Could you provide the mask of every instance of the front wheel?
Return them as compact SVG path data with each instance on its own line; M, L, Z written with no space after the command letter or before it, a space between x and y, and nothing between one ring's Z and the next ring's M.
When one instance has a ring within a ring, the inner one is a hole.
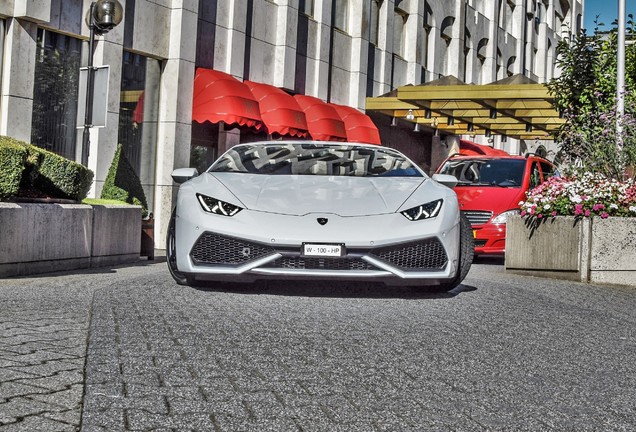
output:
M177 284L182 285L189 285L189 279L184 273L179 271L177 265L176 240L176 207L172 213L170 218L166 240L166 258L169 270L171 275Z
M474 240L471 223L464 214L460 212L460 229L459 262L459 267L454 278L449 281L443 282L436 288L440 291L448 291L456 287L464 280L468 273L472 264L474 256Z

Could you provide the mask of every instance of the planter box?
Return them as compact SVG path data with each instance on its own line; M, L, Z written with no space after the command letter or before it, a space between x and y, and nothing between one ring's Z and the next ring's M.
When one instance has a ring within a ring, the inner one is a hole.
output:
M520 216L514 216L507 221L505 266L506 270L515 273L575 280L586 282L625 285L636 287L636 218L590 218L578 219L571 217L546 218L536 229L531 229Z
M114 265L138 261L140 249L141 206L93 206L77 204L0 203L0 277L28 275L54 271Z

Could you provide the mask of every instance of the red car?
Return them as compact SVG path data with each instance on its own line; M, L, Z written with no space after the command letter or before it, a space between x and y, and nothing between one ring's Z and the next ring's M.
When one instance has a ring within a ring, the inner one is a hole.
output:
M484 254L500 255L505 253L506 223L508 216L519 213L519 202L526 199L526 192L558 173L554 165L546 159L533 155L526 156L500 155L473 155L469 156L453 155L445 160L437 171L441 174L451 174L459 180L454 190L457 194L461 211L465 213L471 223L475 240L475 255Z

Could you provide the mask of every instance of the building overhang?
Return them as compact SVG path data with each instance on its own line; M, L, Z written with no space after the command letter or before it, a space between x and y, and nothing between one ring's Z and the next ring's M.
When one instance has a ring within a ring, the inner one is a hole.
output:
M508 83L500 82L483 85L452 84L443 85L432 83L401 86L387 96L371 97L366 99L366 111L379 113L434 129L446 134L463 135L486 135L495 134L518 139L553 139L555 133L564 122L553 105L554 97L550 95L545 85L534 83Z

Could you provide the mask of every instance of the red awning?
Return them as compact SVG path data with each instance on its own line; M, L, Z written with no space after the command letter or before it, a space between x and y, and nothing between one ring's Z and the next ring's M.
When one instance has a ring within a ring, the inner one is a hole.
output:
M357 142L375 144L381 145L381 142L378 129L373 122L367 115L352 107L334 104L331 104L337 111L344 123L348 142Z
M135 109L134 109L132 118L133 122L138 124L143 123L144 105L144 92L142 91L139 96Z
M197 68L194 81L193 106L192 117L194 121L201 123L208 121L213 123L224 122L228 124L233 124L261 129L263 125L258 103L255 99L247 86L230 75L216 70L201 68Z
M497 149L484 145L483 145L466 140L460 140L460 154L468 156L477 155L510 155L503 150Z
M347 136L344 123L333 106L315 97L303 95L295 95L294 97L305 114L306 119L310 135L314 140L329 141L347 141Z
M244 83L250 90L259 105L261 117L269 133L276 133L282 135L288 135L301 138L308 137L308 125L303 111L294 97L279 88L266 84L245 80Z

